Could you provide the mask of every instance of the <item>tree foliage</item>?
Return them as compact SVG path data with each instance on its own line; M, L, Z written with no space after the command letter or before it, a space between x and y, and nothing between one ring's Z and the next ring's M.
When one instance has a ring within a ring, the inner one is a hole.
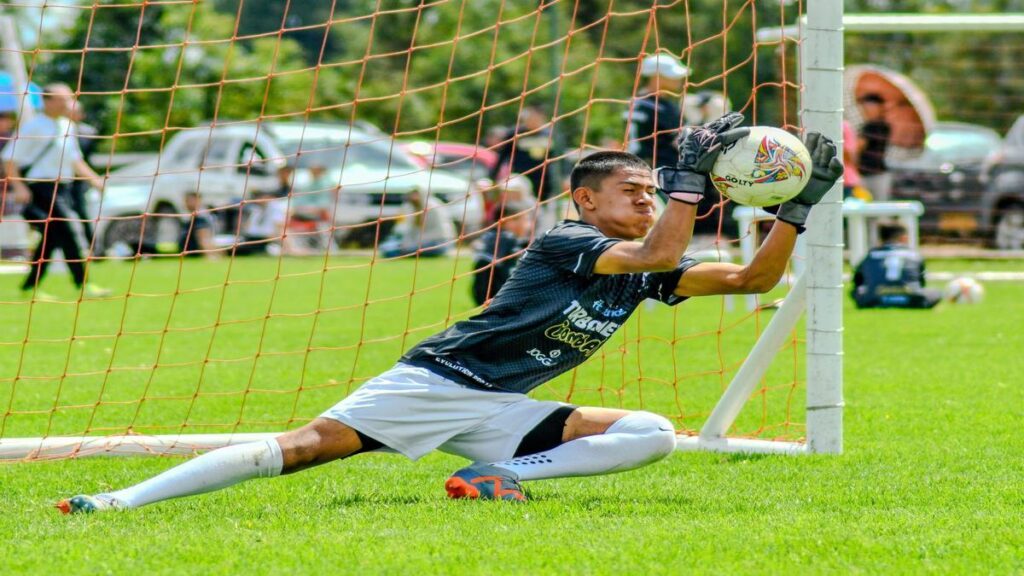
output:
M93 10L82 10L63 36L48 36L32 72L37 81L65 80L77 88L103 134L118 134L118 150L146 148L158 143L164 130L216 119L253 119L284 116L367 121L402 137L476 141L492 126L513 124L522 105L541 104L558 117L558 134L566 143L589 144L625 137L622 114L638 87L639 56L664 49L681 57L693 70L685 92L722 91L753 121L765 124L796 124L796 45L757 47L755 28L793 23L797 14L796 3L771 0L596 0L513 2L506 0L336 0L317 2L266 0L218 0L189 3L143 3L127 0L98 0ZM991 40L980 44L960 35L895 36L923 53L877 50L878 38L850 34L847 41L848 62L869 61L887 65L927 82L944 71L924 68L926 62L985 62L996 65L975 67L963 82L991 97L965 107L954 90L929 90L940 111L965 111L986 119L984 112L1013 107L1019 87L1005 71L1015 56ZM1014 10L1023 0L847 0L847 11L889 11Z

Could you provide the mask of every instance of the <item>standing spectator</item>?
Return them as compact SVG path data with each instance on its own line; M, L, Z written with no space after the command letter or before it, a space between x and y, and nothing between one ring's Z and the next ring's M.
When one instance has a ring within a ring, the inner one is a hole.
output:
M72 181L67 188L69 205L73 212L77 214L80 219L85 236L85 243L91 247L93 241L94 231L87 199L88 182L84 179L79 178ZM87 164L99 141L97 137L98 131L94 126L84 122L84 109L78 101L73 101L69 115L70 121L74 123L74 128L77 134L79 146L81 150L83 161Z
M880 95L872 93L862 97L858 100L865 123L861 127L858 140L858 164L864 186L869 190L875 200L884 202L890 200L892 179L885 162L885 157L891 131L890 125L885 119L885 101Z
M661 52L645 57L641 64L640 75L646 79L646 83L624 114L629 134L628 151L639 156L656 169L664 166L675 167L678 157L676 140L682 125L679 101L685 79L689 74L689 69L670 53Z
M844 169L843 180L844 198L854 197L858 198L857 190L862 188L861 176L857 166L857 154L858 144L856 136L851 124L844 119L842 123L843 143L843 161Z
M418 189L407 192L404 210L407 215L397 224L389 237L380 246L381 255L387 258L416 254L422 257L442 256L448 253L455 237L455 229L446 207L433 197L428 197L425 201Z
M925 288L925 272L924 263L919 253L908 246L908 236L906 228L899 224L886 224L879 227L882 245L871 250L857 267L854 276L854 287L851 294L858 308L933 308L941 299L941 294L936 290Z
M74 125L68 118L73 98L72 90L66 84L53 84L45 88L43 114L37 115L20 126L13 141L6 146L0 155L17 201L27 205L24 212L26 219L40 221L42 237L33 254L30 270L22 285L23 294L31 295L34 290L36 299L51 300L55 298L36 289L44 277L54 250L60 248L71 272L73 281L85 297L103 297L110 291L85 282L86 274L77 237L69 222L75 215L66 201L68 187L76 175L87 178L91 185L102 191L105 183L83 160Z
M561 154L553 138L551 122L545 111L538 106L531 105L523 108L516 127L507 132L502 145L497 149L498 159L490 174L491 179L500 186L513 174L522 174L529 179L541 205L539 217L544 223L538 223L538 231L546 230L555 224L559 210L554 200L561 192L560 179L552 165Z
M533 230L532 221L533 203L525 200L513 200L505 204L505 216L498 225L490 229L481 237L475 251L474 262L474 278L472 288L472 295L477 305L482 305L497 293L508 279L522 252L529 242Z
M4 148L12 138L16 122L16 116L14 110L0 110L0 151ZM8 191L8 184L3 164L0 164L0 215L7 215L5 208L9 205L14 205L13 193L9 198Z
M213 239L213 223L207 211L202 207L200 194L196 192L187 192L184 197L185 207L191 214L182 223L182 229L180 243L182 254L189 257L200 257L215 258L219 257Z

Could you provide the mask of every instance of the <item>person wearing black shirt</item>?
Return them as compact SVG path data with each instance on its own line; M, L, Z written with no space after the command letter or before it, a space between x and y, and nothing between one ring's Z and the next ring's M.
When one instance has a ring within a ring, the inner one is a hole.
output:
M21 286L22 295L39 300L57 300L56 296L45 293L38 288L46 274L55 250L61 249L73 282L83 297L102 298L110 295L110 291L85 280L87 258L83 258L77 234L71 223L75 215L67 200L69 186L75 178L84 178L96 189L102 191L106 183L84 160L74 124L67 118L75 95L65 83L46 85L43 100L43 112L20 124L13 140L6 145L0 153L9 187L18 202L24 204L23 215L42 236L32 255L30 269Z
M728 263L699 263L683 256L692 232L697 205L708 186L708 172L722 148L749 134L733 113L699 129L682 144L678 164L658 172L657 183L671 200L659 218L655 217L655 180L647 162L627 152L603 151L581 159L571 174L572 197L581 220L565 220L533 242L488 308L417 344L391 369L374 378L306 426L270 440L214 450L131 488L93 496L79 495L58 505L69 512L131 508L166 499L219 489L250 478L275 476L372 450L390 449L414 460L436 449L463 456L476 463L454 473L444 484L450 498L525 500L520 481L618 472L650 464L673 452L677 443L674 427L668 419L650 412L575 406L529 398L526 394L543 383L586 362L648 297L675 306L690 297L716 294L766 292L780 280L811 208L832 188L842 171L834 143L812 132L806 141L815 163L811 179L799 196L781 206L774 225L752 262L745 266Z
M506 203L502 211L502 218L479 239L474 258L474 275L472 289L473 298L477 305L482 305L499 292L510 276L522 252L528 243L532 232L532 222L534 207L531 203L523 201L511 201Z
M629 138L627 150L643 159L655 168L675 165L678 155L678 147L676 141L683 124L679 102L685 79L689 74L689 69L671 54L662 52L647 57L642 61L640 73L646 81L645 85L633 100L629 109L624 112L624 119L627 123Z
M882 245L871 250L857 267L854 276L854 287L851 295L858 308L932 308L942 299L939 291L925 287L925 266L920 254L907 245L907 230L900 224L888 224L878 227Z
M858 164L863 184L871 193L875 201L888 201L891 197L892 178L886 167L885 157L891 132L891 128L885 117L885 101L879 94L868 94L858 100L865 123L860 128L858 140L859 160Z
M539 201L545 201L555 197L560 193L560 184L554 176L550 163L562 153L554 147L551 124L546 113L539 106L527 106L522 109L517 126L508 130L497 150L498 158L488 177L499 184L512 174L521 174L529 178Z

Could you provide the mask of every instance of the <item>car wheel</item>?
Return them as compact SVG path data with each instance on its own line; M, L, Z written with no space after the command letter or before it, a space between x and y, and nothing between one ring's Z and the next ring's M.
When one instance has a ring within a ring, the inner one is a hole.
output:
M141 225L142 217L137 215L129 217L109 221L103 236L103 252L109 255L120 256L124 257L138 253L140 248Z
M110 221L103 236L103 251L108 254L122 257L138 254L150 254L158 252L161 246L177 245L180 239L181 223L172 206L164 204L159 206L156 211L148 215L136 215ZM145 230L143 239L143 223L145 219Z
M994 241L996 248L1004 250L1019 250L1024 249L1024 205L1013 205L1002 209L996 225Z

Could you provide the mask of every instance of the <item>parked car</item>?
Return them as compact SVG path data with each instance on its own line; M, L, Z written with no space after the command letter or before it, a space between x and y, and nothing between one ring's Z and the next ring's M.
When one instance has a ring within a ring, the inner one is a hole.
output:
M993 243L997 248L1019 250L1024 249L1024 115L1020 115L1016 120L1008 132L1002 146L986 163L983 169L981 179L986 191L985 218L992 228Z
M94 190L93 203L99 217L96 252L103 253L119 242L147 252L164 243L177 243L181 230L185 193L199 190L204 204L218 210L222 231L230 233L236 229L230 216L238 217L238 202L259 192L278 189L277 171L290 162L298 168L294 179L299 189L309 180L309 167L317 163L327 169L326 181L336 183L337 199L331 194L322 197L323 206L332 210L340 238L366 244L377 236L376 222L380 220L383 236L402 213L405 194L414 189L433 194L444 202L458 229L472 232L482 227L483 215L482 201L467 180L441 171L423 170L387 135L358 126L295 122L272 122L189 128L172 135L157 158L136 163L112 172L102 199Z
M923 152L915 158L906 160L894 159L887 160L893 179L892 197L897 200L919 200L925 207L925 212L920 221L921 230L924 235L974 235L991 236L993 224L989 197L982 175L985 160L999 150L1002 140L997 132L987 127L959 122L938 122L927 136Z
M215 207L236 204L243 195L265 190L273 190L278 186L276 173L285 163L284 155L269 135L254 124L239 124L214 127L206 126L184 129L173 134L157 157L124 167L111 173L102 197L94 190L91 205L99 218L96 233L96 253L103 253L120 242L135 250L150 250L163 243L175 243L179 240L184 212L184 195L195 190L201 193L204 204Z
M421 166L391 137L380 132L370 133L359 128L327 123L273 122L265 126L289 159L298 169L295 187L302 188L308 175L307 170L317 164L327 169L324 181L338 185L337 202L331 194L320 194L320 200L334 210L339 239L369 245L378 234L376 222L380 221L379 237L383 238L402 214L406 194L415 189L432 196L444 203L457 229L467 234L483 227L483 204L471 181L457 174Z
M403 142L403 147L418 164L423 167L451 172L472 182L482 178L487 178L498 162L498 154L480 145L449 142L422 141Z

